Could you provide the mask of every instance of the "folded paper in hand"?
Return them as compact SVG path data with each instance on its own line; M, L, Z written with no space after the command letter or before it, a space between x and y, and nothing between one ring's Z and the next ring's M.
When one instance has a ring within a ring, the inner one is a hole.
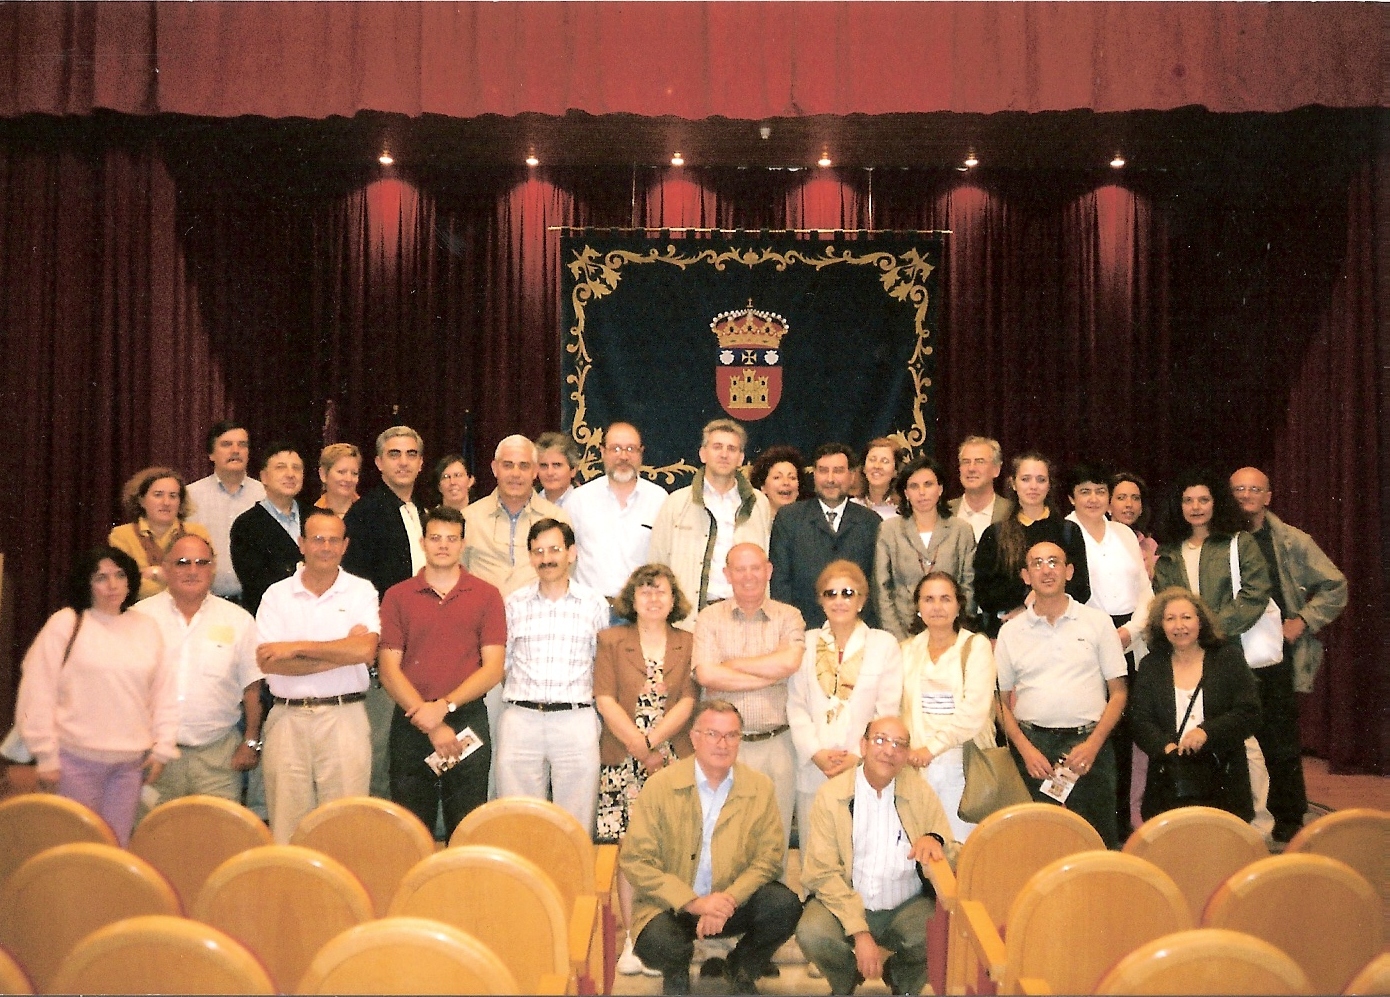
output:
M441 775L456 765L481 747L483 743L470 727L466 727L456 733L456 738L462 745L461 754L453 758L443 758L436 750L423 759L436 775Z

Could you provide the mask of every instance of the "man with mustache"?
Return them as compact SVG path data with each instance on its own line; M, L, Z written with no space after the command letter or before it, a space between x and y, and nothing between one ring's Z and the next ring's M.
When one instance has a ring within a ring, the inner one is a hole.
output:
M234 420L222 420L212 426L208 435L208 458L213 466L213 473L187 485L187 494L194 507L186 521L200 523L207 527L217 559L216 573L212 585L213 594L240 604L242 588L230 557L230 532L234 520L266 497L261 481L249 476L249 437L245 426ZM248 612L256 613L253 606Z
M503 691L505 707L499 719L495 771L498 796L548 797L575 816L590 834L594 824L600 765L599 719L593 707L593 671L598 631L609 626L608 602L590 588L569 579L577 555L574 532L569 524L546 518L531 525L526 541L537 580L514 591L505 601L507 631Z

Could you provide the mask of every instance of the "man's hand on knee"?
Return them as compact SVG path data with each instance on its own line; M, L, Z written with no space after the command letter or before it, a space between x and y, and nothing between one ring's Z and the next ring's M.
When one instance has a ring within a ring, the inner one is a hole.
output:
M854 934L854 946L856 961L859 973L864 980L880 979L882 977L883 965L881 953L877 943L868 930Z

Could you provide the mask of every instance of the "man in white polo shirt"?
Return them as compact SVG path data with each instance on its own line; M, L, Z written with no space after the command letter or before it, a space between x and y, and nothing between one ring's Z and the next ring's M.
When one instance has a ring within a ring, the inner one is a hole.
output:
M330 511L316 510L303 520L304 536L299 540L305 563L293 576L267 589L256 617L261 640L256 656L272 693L273 706L264 726L264 774L271 829L277 843L287 843L302 818L319 805L338 798L367 795L370 785L372 754L370 726L364 702L369 684L367 664L375 659L380 630L377 596L371 583L340 569L341 560L348 543L344 522Z

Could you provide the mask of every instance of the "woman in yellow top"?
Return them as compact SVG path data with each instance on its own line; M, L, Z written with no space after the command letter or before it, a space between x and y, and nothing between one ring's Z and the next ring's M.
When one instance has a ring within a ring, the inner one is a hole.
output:
M139 599L148 598L164 590L166 586L162 571L162 561L165 554L180 537L193 533L211 544L210 534L202 524L184 522L192 510L184 481L177 471L165 466L153 466L141 470L128 480L122 490L123 508L130 521L114 528L108 536L108 544L130 555L140 569ZM227 552L215 552L225 557Z

